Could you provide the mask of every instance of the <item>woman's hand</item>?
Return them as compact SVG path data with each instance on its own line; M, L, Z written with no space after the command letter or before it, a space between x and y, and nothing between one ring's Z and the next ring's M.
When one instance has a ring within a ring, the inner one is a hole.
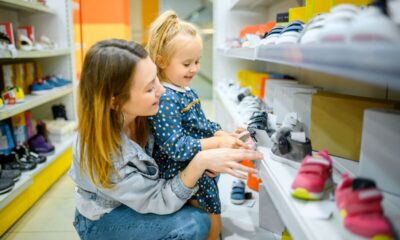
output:
M245 159L248 160L259 160L263 158L262 154L256 151L244 149L232 149L222 148L220 149L212 149L204 151L199 152L192 161L197 162L201 168L205 170L208 169L215 172L223 173L227 173L235 177L239 178L246 179L247 176L236 171L246 172L250 172L255 173L258 171L256 169L250 168L243 165L239 162Z
M214 149L204 150L200 152L192 159L187 167L182 171L180 176L183 183L186 187L193 188L198 180L206 170L208 170L217 173L227 173L237 178L246 179L246 175L245 175L236 171L257 173L257 169L250 168L243 165L239 162L245 159L248 160L259 160L263 158L262 154L256 151L245 149L237 149L222 148L218 149Z

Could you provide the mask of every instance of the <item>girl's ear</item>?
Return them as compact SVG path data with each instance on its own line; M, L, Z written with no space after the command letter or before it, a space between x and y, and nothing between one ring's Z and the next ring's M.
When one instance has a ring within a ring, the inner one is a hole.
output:
M166 62L165 60L162 56L158 55L157 54L156 60L156 64L159 68L164 69L168 66L166 66Z

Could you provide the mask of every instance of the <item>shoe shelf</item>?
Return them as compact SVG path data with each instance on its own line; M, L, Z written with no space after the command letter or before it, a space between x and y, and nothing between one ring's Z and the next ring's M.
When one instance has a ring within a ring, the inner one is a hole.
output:
M44 58L61 56L68 55L71 53L71 49L56 49L52 50L34 51L17 51L17 52L16 56L12 56L10 52L8 51L0 51L0 60L4 60L17 59L17 60L24 59L33 59Z
M256 48L252 48L248 47L250 48L240 48L222 49L222 48L217 50L218 53L223 56L228 57L241 59L250 60L257 60L256 57Z
M290 234L298 239L323 239L327 240L350 239L359 240L364 239L353 234L346 230L342 224L342 220L336 206L332 196L326 196L322 201L304 201L293 198L290 193L291 186L297 173L297 169L283 163L278 162L271 159L269 153L269 149L265 148L258 148L263 153L264 157L260 165L260 176L263 182L266 190L271 198L273 203L278 211L281 218L289 230ZM384 197L383 206L385 210L385 214L392 219L397 219L400 214L399 204L400 202L398 198L394 198L389 195L384 193ZM318 209L333 209L333 213L329 219L319 219L308 216L306 212L315 212ZM333 178L336 183L340 180L340 174L334 170Z
M244 122L242 118L237 110L238 108L237 104L236 104L227 97L221 89L215 89L215 94L218 98L222 104L226 111L230 116L230 117L233 121L234 126L237 127L243 127L245 126Z
M270 159L269 153L267 148L259 149L263 154L265 156L260 165L260 176L265 185L265 187L282 220L288 229L291 235L296 237L296 239L323 239L327 240L350 239L362 239L355 236L350 236L350 232L346 234L345 230L341 225L340 215L334 214L329 220L311 218L304 215L305 209L313 207L315 208L322 207L335 209L335 204L333 200L325 199L322 201L312 201L310 202L294 199L290 194L291 185L294 180L297 173L296 169L288 165Z
M62 143L54 144L55 148L55 151L53 155L47 157L46 162L37 165L37 167L31 171L23 172L19 181L15 183L15 185L11 191L5 194L0 195L0 212L11 202L33 183L34 177L41 173L45 169L50 165L70 148L72 144L73 136Z
M19 103L12 105L6 105L1 109L0 110L0 120L2 120L31 109L56 99L60 98L69 94L73 91L72 85L71 87L65 88L56 89L52 90L45 94L41 95L25 95L25 99L23 103Z
M228 98L226 93L224 93L220 88L216 88L214 89L216 97L220 100L219 101L223 106L227 113L233 121L234 128L235 127L246 127L246 125L243 120L237 109L238 109L238 105ZM347 172L352 176L356 176L358 172L359 162L350 160L343 158L332 156L331 157L334 163L334 168L340 173Z
M23 0L0 0L0 6L6 8L8 8L14 10L18 10L26 12L42 13L46 13L55 14L54 10L42 4L28 2Z
M251 60L255 60L291 66L315 71L368 83L384 86L390 86L396 89L400 89L400 45L356 44L350 44L346 45L322 45L318 46L296 45L262 46L255 49L253 53L244 48L217 51L223 56Z

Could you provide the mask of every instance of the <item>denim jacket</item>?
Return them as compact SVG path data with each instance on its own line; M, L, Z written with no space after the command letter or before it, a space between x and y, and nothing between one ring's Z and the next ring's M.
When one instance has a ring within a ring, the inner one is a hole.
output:
M77 185L77 209L83 215L93 220L100 218L103 214L109 212L114 208L122 204L127 206L140 213L170 214L180 209L186 202L197 191L198 185L192 189L186 187L181 180L179 175L169 180L159 179L159 170L155 160L148 155L138 144L128 138L125 134L121 134L122 142L122 154L112 159L116 173L110 178L114 186L110 189L106 189L95 186L90 180L85 171L80 174L79 163L79 137L76 137L73 144L73 162L69 174L72 179Z

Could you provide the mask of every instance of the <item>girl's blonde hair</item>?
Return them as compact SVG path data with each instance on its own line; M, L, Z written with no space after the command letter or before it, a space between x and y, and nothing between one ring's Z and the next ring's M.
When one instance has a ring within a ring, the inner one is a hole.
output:
M159 79L163 81L165 80L165 76L161 68L160 69L160 64L167 66L171 58L176 51L177 47L173 40L179 33L195 37L199 37L197 29L193 24L183 21L179 19L174 11L169 10L160 15L153 23L150 29L148 42L146 48L148 52L150 57L156 64L158 68L158 75Z
M79 136L79 154L80 168L81 174L84 168L90 179L95 185L107 188L112 188L110 178L114 170L111 157L121 154L121 136L124 120L121 108L130 98L130 89L133 83L132 78L134 74L136 66L141 59L145 59L148 55L146 51L139 44L122 40L112 39L98 42L90 48L85 57L77 97L78 130ZM140 145L144 146L147 139L148 130L146 117L137 117L134 126L137 132L141 133L141 139L137 140Z

